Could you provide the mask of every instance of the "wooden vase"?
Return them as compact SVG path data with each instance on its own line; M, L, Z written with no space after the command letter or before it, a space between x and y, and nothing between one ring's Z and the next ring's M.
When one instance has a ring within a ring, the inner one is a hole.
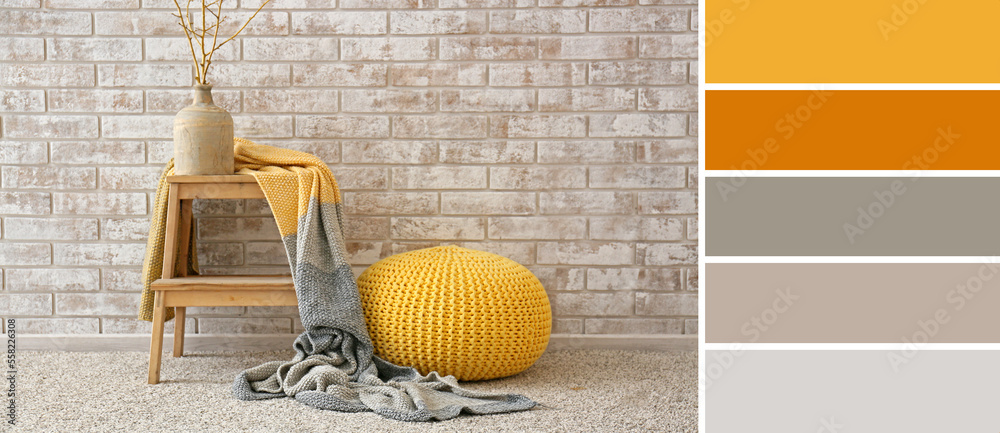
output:
M227 111L214 104L211 92L212 86L197 84L193 90L193 104L183 109L175 116L173 129L175 174L180 175L231 175L234 171L234 137L233 118Z

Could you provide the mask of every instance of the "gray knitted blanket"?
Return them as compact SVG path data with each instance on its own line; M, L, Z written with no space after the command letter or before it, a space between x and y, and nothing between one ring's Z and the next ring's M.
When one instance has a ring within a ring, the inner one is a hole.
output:
M536 406L535 402L521 395L478 392L462 388L453 376L440 376L435 371L424 377L413 368L394 365L376 356L365 323L356 282L345 254L340 194L334 179L327 166L316 157L304 153L260 145L237 138L236 154L239 173L254 175L265 194L277 221L291 266L301 320L305 330L295 341L293 346L297 353L289 362L273 361L245 370L236 377L232 388L235 398L245 400L290 397L315 408L352 412L369 410L389 418L405 421L446 420L462 413L487 414L526 410Z

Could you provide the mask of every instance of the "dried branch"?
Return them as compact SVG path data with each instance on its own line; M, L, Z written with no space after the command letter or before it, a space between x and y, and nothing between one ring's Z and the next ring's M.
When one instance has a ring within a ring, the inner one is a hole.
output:
M199 63L191 40L192 36L187 25L185 19L182 15L184 14L178 1L179 0L173 0L178 10L178 14L176 16L181 20L179 23L184 31L186 37L189 43L189 45L196 68L196 80L199 84L203 84L203 79L197 67ZM187 0L189 5L191 0Z
M265 0L262 4L251 16L241 28L237 32L217 46L220 47L226 43L233 39L241 33L247 26L254 17L259 13L262 8L268 4L272 0Z
M227 19L222 13L223 0L201 0L201 27L196 27L193 21L191 13L191 0L187 0L187 4L182 8L178 0L173 0L177 9L177 14L171 14L179 19L178 23L182 28L189 44L196 70L195 80L200 84L208 84L207 77L214 53L228 42L236 38L271 0L265 0L261 5L234 34L218 44L218 36L222 25ZM208 13L215 17L215 24L208 25ZM194 45L197 44L201 51L200 62ZM211 35L211 46L207 44L206 37Z

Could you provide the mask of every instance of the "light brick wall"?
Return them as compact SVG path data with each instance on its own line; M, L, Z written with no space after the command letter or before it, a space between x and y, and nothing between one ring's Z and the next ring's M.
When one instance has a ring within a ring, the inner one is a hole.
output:
M237 136L317 154L329 163L344 190L349 255L356 272L391 254L449 243L499 253L527 266L545 283L555 314L554 332L572 334L688 334L697 332L697 0L341 0L335 9L331 0L273 0L239 39L222 49L210 74L216 101L234 115ZM134 321L152 190L162 165L171 157L172 115L189 103L193 67L169 0L0 0L0 134L0 266L3 280L0 315L21 318L21 333L148 333L149 323ZM267 205L259 200L197 202L199 251L206 273L287 273L287 261ZM200 333L293 333L301 329L295 308L191 308L188 329ZM240 0L239 18L244 19L261 0Z

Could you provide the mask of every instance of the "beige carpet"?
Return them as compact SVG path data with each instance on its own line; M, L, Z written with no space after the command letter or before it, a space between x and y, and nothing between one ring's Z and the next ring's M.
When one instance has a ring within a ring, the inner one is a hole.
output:
M230 382L239 371L266 361L291 359L293 352L255 352L201 353L175 358L165 355L161 385L146 385L147 354L134 352L19 352L18 393L17 403L19 431L93 431L316 432L401 431L454 432L477 431L500 432L658 431L697 432L697 354L693 352L639 352L576 350L547 352L531 369L513 377L481 382L466 382L469 388L522 393L546 406L525 412L486 416L463 416L449 421L430 423L406 423L386 419L371 413L342 413L314 409L287 398L264 401L237 401L230 396Z

